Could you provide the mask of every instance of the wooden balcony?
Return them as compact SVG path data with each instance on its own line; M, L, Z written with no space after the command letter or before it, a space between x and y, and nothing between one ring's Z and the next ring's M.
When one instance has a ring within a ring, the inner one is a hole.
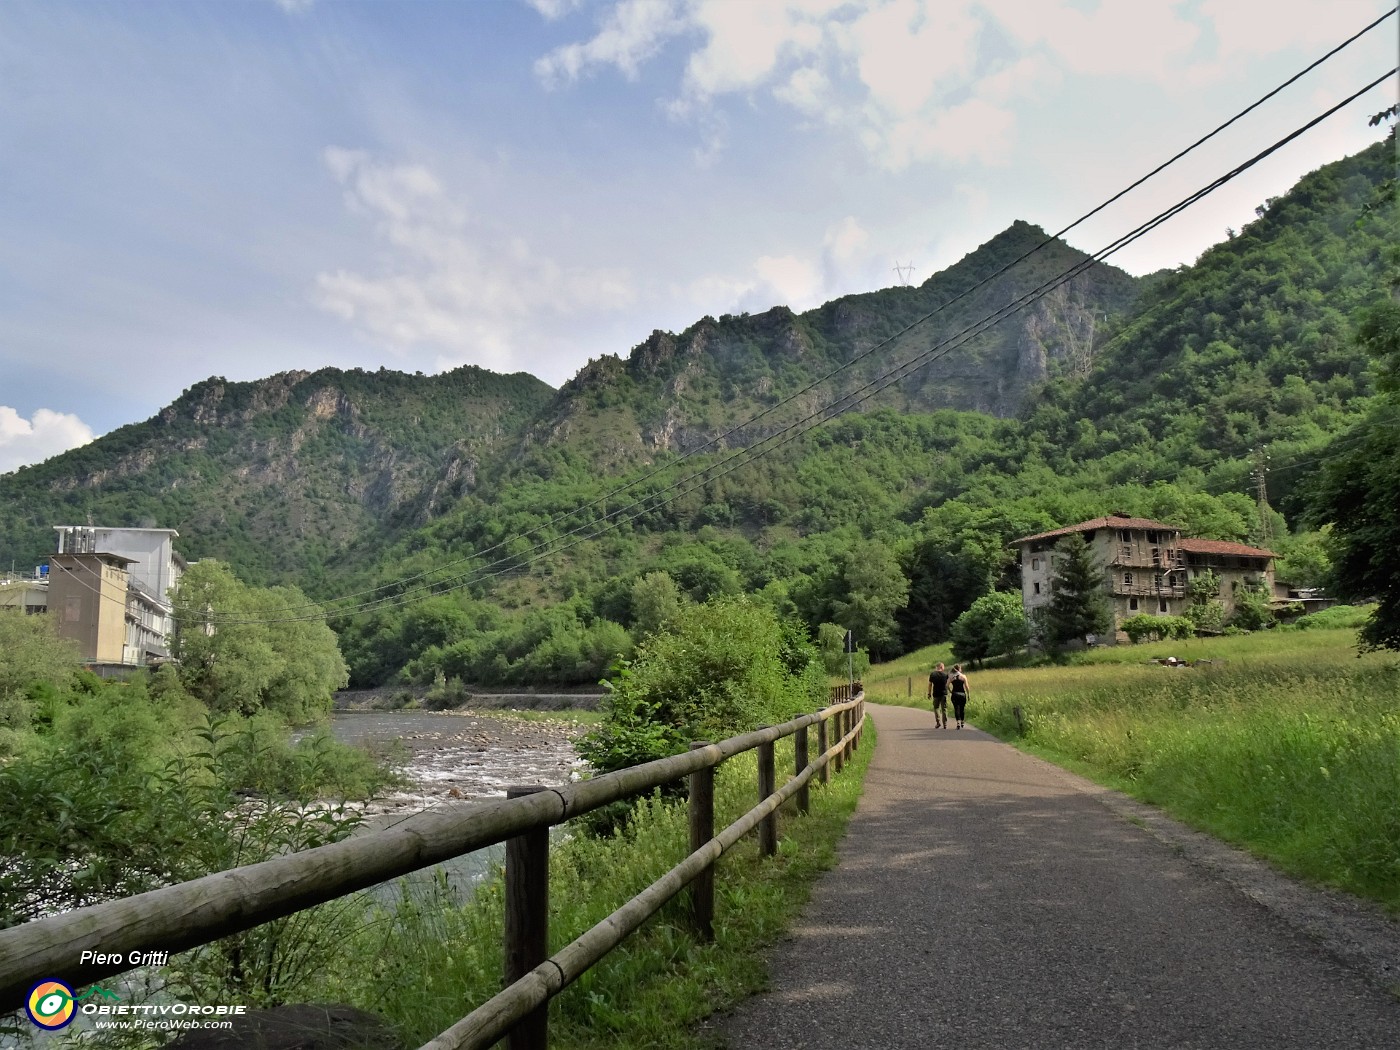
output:
M1142 582L1136 582L1130 585L1117 581L1111 585L1110 592L1114 597L1133 597L1183 599L1187 596L1187 588L1183 585L1169 585L1164 583L1160 586L1149 580Z

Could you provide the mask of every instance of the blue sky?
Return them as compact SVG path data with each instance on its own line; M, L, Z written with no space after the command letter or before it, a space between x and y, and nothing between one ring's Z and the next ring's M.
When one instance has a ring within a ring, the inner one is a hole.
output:
M655 328L679 330L700 317L787 304L797 309L894 283L896 263L913 263L918 282L1021 218L1056 231L1387 10L1376 0L506 0L175 0L8 0L0 6L0 473L153 414L207 375L247 381L294 368L361 367L433 372L471 362L500 372L529 371L556 386L601 353L625 354ZM1212 144L1066 238L1090 252L1244 159L1397 63L1393 18ZM1393 80L1114 260L1134 274L1189 262L1304 173L1376 140L1365 119L1395 99Z

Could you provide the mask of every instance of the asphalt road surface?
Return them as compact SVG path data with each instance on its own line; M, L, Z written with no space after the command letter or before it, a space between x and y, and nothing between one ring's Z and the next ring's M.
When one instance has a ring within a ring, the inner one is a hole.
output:
M801 920L771 958L772 988L714 1023L730 1046L739 1048L954 1048L961 1050L1028 1048L1173 1048L1209 1050L1253 1048L1400 1048L1400 925L1367 905L1301 887L1237 852L975 730L935 729L931 712L869 705L879 737L862 798L842 846L839 866L822 878Z

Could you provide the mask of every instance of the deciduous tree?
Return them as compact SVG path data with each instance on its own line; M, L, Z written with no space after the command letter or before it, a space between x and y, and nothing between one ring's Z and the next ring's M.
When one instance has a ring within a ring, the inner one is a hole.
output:
M1010 592L994 592L977 599L970 608L953 623L951 632L954 655L961 661L979 661L988 657L1016 651L1027 643L1029 635L1021 597Z
M225 564L207 559L189 568L174 596L177 624L172 646L185 688L213 710L247 714L266 707L293 723L312 721L329 711L332 691L344 685L349 677L334 636L313 606L297 588L254 589L239 581Z

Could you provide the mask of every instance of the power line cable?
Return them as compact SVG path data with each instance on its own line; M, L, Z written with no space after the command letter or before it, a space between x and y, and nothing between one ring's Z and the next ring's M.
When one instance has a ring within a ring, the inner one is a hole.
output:
M698 448L686 453L686 456L682 456L682 461L692 456L718 442L723 440L731 435L736 433L743 428L751 426L754 423L775 410L779 407L783 406L807 392L812 391L812 389L838 374L842 371L866 357L871 356L871 354L892 342L918 326L927 321L947 307L961 298L987 283L988 280L992 280L1004 273L1013 266L1017 265L1034 253L1042 248L1058 237L1058 234L1045 239L1029 251L1022 254L1023 255L1004 266L990 277L976 285L953 298L934 311L917 319L917 321L912 322L903 329L879 343L870 349L861 354L853 358L845 364L835 370L829 372L823 377L813 382L804 388L782 400L775 405L770 407L751 419L728 431L724 434L719 435ZM1291 136L1285 137L1285 139L1279 141L1262 153L1253 158L1253 160L1247 161L1245 165L1242 165L1234 171L1230 172L1214 183L1191 197L1183 202L1178 204L1174 209L1168 211L1168 213L1164 213L1156 219L1152 225L1149 225L1148 229L1160 224L1167 220L1180 210L1184 209L1184 207L1188 207L1202 196L1206 195L1216 189L1233 178L1241 172L1255 164L1283 146L1287 146L1288 143L1303 133L1304 133L1321 120L1325 119L1338 109L1352 101L1360 94L1364 94L1365 91L1368 91L1382 80L1385 80L1385 77L1380 77L1379 80L1374 83L1368 85L1352 97L1347 99L1325 113L1308 125L1305 125ZM659 468L652 470L642 477L631 482L625 486L621 486L614 490L604 496L596 498L592 503L582 505L582 507L574 508L564 514L558 515L550 521L542 525L537 526L529 531L521 534L527 536L540 532L552 525L557 524L565 519L569 518L581 511L586 511L593 507L602 503L603 503L610 498L618 496L628 490L648 480L657 475L662 470L670 468L676 463L668 463L665 468ZM373 588L368 591L360 592L360 594L372 594L372 592L391 587L397 587L407 582L411 582L415 580L422 580L432 574L450 567L465 563L477 557L483 557L492 552L501 548L507 540L502 540L504 541L492 546L476 554L446 563L428 570L424 571L411 577L404 577L399 580L389 582L376 588ZM406 593L401 591L391 595L386 595L384 599L377 599L377 601L364 603L356 609L350 610L350 612L362 612L365 610L375 608L375 606L384 605L399 605L398 598L401 595ZM1339 50L1359 37L1369 31L1390 15L1394 11L1389 11L1391 12L1384 15L1370 25L1354 36L1342 45L1339 45L1328 53L1329 55L1324 56L1307 69L1312 69L1318 64L1335 53ZM1159 166L1152 174L1156 174L1156 172L1160 171L1174 161L1185 155L1193 148L1206 141L1215 134L1229 126L1238 116L1220 126L1215 131L1199 140L1197 140L1197 143L1178 154L1165 164ZM1065 231L1069 230L1082 221L1107 206L1107 203L1111 203L1129 191L1124 189L1121 193L1104 204L1100 204L1098 208L1088 213L1069 227L1065 227ZM558 538L553 538L548 540L544 540L525 552L516 556L512 556L508 557L508 560L514 560L523 555L535 552L550 544L557 541ZM1308 70L1303 70L1303 71L1287 82L1286 80L1284 85L1280 85L1280 88L1275 88L1275 90L1255 104L1241 113L1240 116L1259 105L1266 99L1279 91L1300 76ZM1101 252L1088 261L1092 263L1093 258L1101 260L1114 251L1115 251L1125 245L1121 244L1119 245L1113 246L1106 252ZM424 591L437 591L441 581L435 582L428 582L415 589L424 589ZM613 517L621 512L637 505L635 500L634 503L628 504L627 506L614 511L609 514L603 515L603 519ZM582 529L588 528L589 525L586 521L584 525L579 526L570 532L564 533L564 536L570 536ZM1148 175L1134 183L1127 189L1132 189L1143 182L1152 175ZM690 480L690 477L694 477L704 472L697 472L697 475L692 475L672 484L682 484ZM328 599L328 601L339 601L339 599ZM741 453L747 451L749 449L741 449ZM995 318L995 321L1000 321L1001 318ZM706 470L714 469L712 465L711 468L706 468ZM784 431L778 431L778 433L784 433ZM757 444L763 444L763 442L757 442ZM1391 75L1386 73L1386 77ZM642 498L652 498L651 496ZM498 563L490 563L494 565ZM836 401L839 403L840 399Z
M1125 247L1285 146L1395 73L1392 69L1243 163L1117 240L1094 255L1085 257L1082 261L1027 295L904 363L820 408L816 411L751 446L736 452L729 457L628 505L614 510L559 537L543 541L521 554L507 556L471 572L424 584L391 597L366 603L354 610L333 610L334 614L390 608L418 600L414 595L420 592L439 593L489 579L566 550L587 539L595 539L608 531L677 499L786 443L824 419L831 418L855 407L884 389L941 356L962 345L969 339L997 323ZM728 469L704 478L699 484L676 494L654 507L646 507L625 519L619 517L623 512L727 465ZM552 547L561 539L567 538L613 518L619 518L615 523L562 547ZM274 620L213 620L208 622L286 622L299 619L316 619L326 614L322 609L315 617L292 617ZM394 586L439 571L448 566L439 566L432 570L385 585ZM787 435L784 440L761 451L754 451L781 435ZM485 571L503 562L508 566L497 572ZM540 531L545 525L524 534ZM461 564L466 558L448 564ZM487 551L499 549L501 543Z
M637 478L577 507L573 507L523 534L533 535L606 503L713 446L717 446L890 345L953 305L994 281L1212 139L1332 57L1376 28L1397 11L1392 8L1262 96L1257 100L1108 199L989 275L896 332L762 411L671 461L656 467ZM358 591L332 597L317 603L307 602L307 608L323 606L372 594L419 580L457 565L462 565L500 550L509 540L504 540L484 549L414 574Z

